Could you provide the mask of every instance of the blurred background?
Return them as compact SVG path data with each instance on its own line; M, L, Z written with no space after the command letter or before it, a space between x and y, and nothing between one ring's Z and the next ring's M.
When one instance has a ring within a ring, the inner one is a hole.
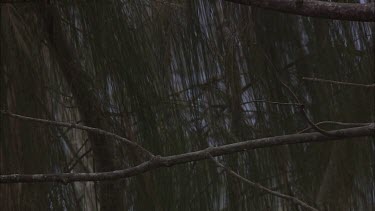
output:
M27 116L82 124L103 129L125 137L160 155L172 155L247 140L299 132L309 126L296 107L258 102L253 100L264 100L294 103L295 99L281 82L285 83L305 105L309 117L314 121L375 122L374 89L306 81L301 77L309 77L365 84L375 84L374 57L374 23L342 21L296 16L215 0L146 0L132 1L126 0L78 1L68 0L45 2L36 1L1 3L0 109ZM0 184L0 210L292 210L299 211L303 209L290 202L259 191L221 172L210 161L201 161L156 170L130 178L108 182L82 182L65 185L58 183L28 184ZM322 210L375 210L375 143L373 138L358 138L336 142L290 145L253 150L220 157L220 161L244 177L279 192L294 196ZM141 163L144 159L137 151L115 140L75 129L50 126L14 119L0 115L0 174L25 173L50 173L106 171L125 168ZM322 125L323 129L337 129L336 125Z

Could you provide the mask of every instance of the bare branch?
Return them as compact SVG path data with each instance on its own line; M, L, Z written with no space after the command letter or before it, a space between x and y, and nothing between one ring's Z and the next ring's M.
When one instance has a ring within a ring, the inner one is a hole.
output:
M73 155L73 157L71 161L67 163L67 165L62 169L67 169L63 171L66 172L70 172L70 166L73 166L73 165L70 165L74 162L77 162L73 164L75 165L74 166L72 169L79 163L86 171L84 172L89 172L88 168L86 167L82 161L82 159L79 155L80 151L85 147L89 140L87 138L84 142L76 152L74 152L74 150L72 146L68 145L68 146L70 150ZM91 151L91 148L90 149Z
M326 136L332 136L331 134L317 126L309 117L306 112L304 104L303 105L297 96L289 86L281 80L277 73L278 69L273 63L269 56L266 53L262 48L262 50L264 55L267 60L269 60L270 63L275 70L274 74L276 75L276 79L288 90L293 97L297 103L294 104L299 105L299 109L303 117L305 118L309 125L317 131Z
M341 20L357 21L368 22L375 22L375 3L366 3L362 4L358 3L342 3L325 1L311 0L225 0L225 1L239 4L257 7L276 11L286 13L299 15L313 17Z
M225 0L225 1L239 4L257 7L276 11L286 13L304 16L340 20L358 21L367 22L375 22L375 3L371 2L362 4L358 3L343 3L326 1L312 0ZM30 3L38 3L33 0L17 1L1 0L0 4ZM180 7L180 5L174 3L174 6ZM161 0L156 2L162 2Z
M308 122L311 127L312 128L324 135L327 136L335 136L335 134L331 134L330 132L326 131L321 128L316 124L309 118L305 109L304 106L301 106L300 111L301 109L301 112L304 117Z
M78 181L97 181L121 179L130 177L163 167L168 167L185 163L207 159L207 153L210 153L214 157L261 148L290 144L305 143L311 143L336 140L341 140L349 138L375 136L375 123L370 123L366 126L330 131L333 136L326 136L318 132L311 133L297 134L263 138L209 148L198 151L175 155L162 157L160 156L155 156L150 160L133 167L126 169L106 172L92 173L74 173L52 174L34 174L28 175L22 174L0 175L0 183L29 183L52 182L61 182L65 184Z
M335 84L339 85L354 86L365 88L375 88L375 84L368 84L370 85L362 84L346 82L343 82L331 80L315 78L304 77L301 79L305 80L319 82Z
M326 136L332 136L332 134L322 129L311 120L308 115L305 109L305 106L301 102L297 96L290 87L279 78L277 78L284 87L286 87L291 94L294 98L296 102L300 105L299 108L302 115L305 118L309 125L317 131Z
M344 122L328 121L322 121L315 124L315 125L319 126L317 125L329 124L333 124L337 125L344 126L356 127L369 125L369 123L350 123ZM313 127L309 127L297 133L303 133L309 131L311 129L313 129Z
M66 172L69 172L73 170L76 165L80 162L82 162L82 159L93 150L91 148L89 149L80 156L78 157L77 155L77 158L73 159L67 167L66 170L67 168Z
M225 166L219 162L209 154L208 154L210 159L215 163L215 165L223 169L229 174L246 183L253 187L270 194L284 199L290 200L294 203L299 205L307 209L315 211L317 211L319 210L309 205L295 197L288 195L282 194L276 191L270 190L270 189L263 186L258 183L256 183L247 179L236 173L229 168Z
M0 110L0 114L6 115L10 117L22 120L36 122L45 124L50 125L65 127L78 129L96 133L110 137L112 137L125 143L133 147L137 148L150 158L155 157L152 153L136 143L131 141L130 140L110 132L97 128L90 127L74 123L61 122L43 119L29 117L16 114L4 110Z
M297 103L286 103L273 101L261 100L250 100L252 101L245 102L242 104L254 103L258 102L260 103L264 103L273 104L280 105L295 106L300 106L303 104Z

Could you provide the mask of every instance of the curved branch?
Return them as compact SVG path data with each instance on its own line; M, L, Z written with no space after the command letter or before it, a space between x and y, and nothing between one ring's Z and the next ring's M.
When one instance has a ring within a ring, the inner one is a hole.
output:
M343 3L323 1L313 0L223 0L225 1L245 5L268 9L280 12L293 14L312 17L316 17L329 19L342 20L356 21L369 22L375 22L375 3L367 3L363 4L357 3Z
M310 133L288 135L264 138L252 140L215 147L210 147L206 149L188 153L162 157L160 156L155 156L150 160L133 167L126 169L106 172L92 173L73 173L51 174L38 174L26 175L22 174L0 175L0 183L20 183L55 182L61 182L65 184L78 181L97 181L121 179L130 177L144 173L162 167L168 167L180 164L207 159L207 152L214 157L260 148L290 144L319 142L337 140L341 140L345 138L363 137L370 136L375 136L375 123L369 123L368 126L359 127L330 131L329 132L335 136L326 136L318 132Z
M115 134L101 129L73 123L62 122L49 120L30 117L12 113L10 111L4 110L0 110L0 114L9 116L10 117L27 121L31 121L45 124L63 127L73 128L83 130L90 132L99 134L114 138L123 142L130 146L138 149L141 151L150 158L154 156L151 152L147 150L140 145L128 139Z

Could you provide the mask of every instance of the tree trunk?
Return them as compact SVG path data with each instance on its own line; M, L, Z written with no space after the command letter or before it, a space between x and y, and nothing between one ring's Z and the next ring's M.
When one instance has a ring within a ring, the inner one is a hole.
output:
M101 103L95 95L94 88L91 84L92 80L87 73L83 70L72 46L63 29L58 9L51 5L46 8L45 24L47 22L45 29L48 36L47 42L51 52L57 62L66 81L70 88L73 95L83 122L88 126L110 131L109 125L107 124ZM103 135L93 134L88 135L93 151L94 159L94 167L96 172L112 171L116 169L115 160L115 149L114 142ZM123 204L122 191L118 182L107 181L109 182L99 182L99 198L101 211L108 211L123 210Z

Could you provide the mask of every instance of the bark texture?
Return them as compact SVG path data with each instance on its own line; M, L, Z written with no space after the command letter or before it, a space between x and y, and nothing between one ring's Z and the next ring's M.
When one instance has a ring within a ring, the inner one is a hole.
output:
M375 21L375 3L358 4L360 3L341 3L324 1L310 0L225 0L225 1L239 4L252 6L287 13L305 16L341 20L371 22Z
M91 84L92 80L88 74L84 70L81 66L78 58L72 45L67 38L68 34L64 31L59 14L59 10L53 6L47 6L46 9L45 23L48 23L45 28L49 38L47 41L51 52L58 63L64 77L70 88L75 100L82 119L87 126L93 127L109 131L109 126L106 121L104 111L102 106L94 91L95 87ZM116 170L115 159L115 147L110 139L102 134L87 133L92 147L94 158L94 167L96 172L111 171ZM105 211L123 210L122 197L122 191L120 185L111 181L99 182L99 192L100 210Z

